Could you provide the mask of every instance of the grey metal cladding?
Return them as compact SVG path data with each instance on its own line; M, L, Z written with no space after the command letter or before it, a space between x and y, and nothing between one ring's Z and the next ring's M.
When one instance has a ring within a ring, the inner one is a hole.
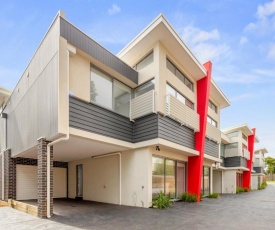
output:
M264 171L262 167L253 167L253 170L257 173L264 173Z
M247 165L247 159L243 157L235 156L237 157L231 157L225 158L225 161L224 166L227 167L245 167L246 169Z
M218 158L219 156L219 145L215 142L207 138L205 138L205 154Z
M82 32L74 26L62 18L60 18L60 35L66 39L70 43L83 51L116 71L126 77L134 83L138 84L138 72L136 71L121 60L116 56L104 48L88 36Z
M150 114L150 115L137 119L133 125L133 141L134 143L143 141L157 138L158 136L158 115L156 114Z
M193 130L187 127L168 117L164 117L160 115L158 115L158 127L159 137L172 142L185 146L189 148L194 149L195 145L195 135Z
M69 110L69 123L70 127L72 127L90 132L95 133L102 135L107 136L125 141L132 142L133 138L132 126L132 122L128 121L130 119L120 115L113 112L91 103L83 101L74 97L70 97L69 104L70 109Z

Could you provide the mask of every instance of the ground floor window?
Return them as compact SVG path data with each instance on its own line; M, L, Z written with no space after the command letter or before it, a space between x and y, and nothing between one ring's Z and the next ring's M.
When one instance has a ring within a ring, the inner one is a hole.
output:
M180 196L184 191L185 193L185 164L186 163L175 160L165 158L156 156L152 156L152 192L153 198L161 191L172 198L176 198Z
M203 166L202 173L201 187L201 191L203 194L204 195L209 195L210 193L210 167L206 166Z
M243 187L243 174L239 173L236 173L236 186L239 187Z

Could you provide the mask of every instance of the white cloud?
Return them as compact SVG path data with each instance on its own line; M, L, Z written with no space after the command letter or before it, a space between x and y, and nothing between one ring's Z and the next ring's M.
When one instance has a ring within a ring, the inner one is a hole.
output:
M274 70L270 69L255 69L252 71L256 74L269 77L275 77L275 68Z
M118 13L121 12L121 8L117 5L116 4L112 4L112 7L108 9L108 13L109 15L113 15Z
M268 2L262 5L259 5L257 9L256 15L257 19L255 22L252 22L247 25L244 30L247 32L250 31L256 31L261 33L261 34L269 32L275 29L275 0L270 1L272 2Z
M273 2L268 2L263 5L259 5L257 10L257 14L258 18L262 19L275 13L275 0L271 1Z
M244 36L240 38L239 44L242 45L248 42L248 41L247 37L244 37Z
M195 27L191 25L190 25L182 29L181 32L183 40L189 45L194 52L194 53L202 63L203 63L209 60L213 61L217 61L221 59L223 57L227 56L230 50L230 47L226 44L220 42L220 33L218 29L214 29L210 31L201 30L200 28Z
M275 60L275 43L271 45L269 50L268 53L268 58L273 59Z

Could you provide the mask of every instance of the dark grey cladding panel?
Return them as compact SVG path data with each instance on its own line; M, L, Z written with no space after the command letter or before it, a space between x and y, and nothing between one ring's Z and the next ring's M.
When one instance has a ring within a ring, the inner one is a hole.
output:
M261 167L253 167L253 169L255 172L256 173L264 173L264 169Z
M69 109L70 127L71 127L102 135L107 136L125 141L132 142L133 138L132 126L132 122L130 122L129 118L125 117L96 105L88 102L83 101L74 97L70 97Z
M66 39L70 43L83 51L109 67L113 69L138 85L138 72L119 59L118 57L111 53L96 42L78 29L74 26L62 18L60 18L60 35Z
M194 149L195 137L193 130L181 125L177 122L167 117L163 117L158 114L151 114L135 120L135 122L131 122L128 118L101 107L92 103L87 102L77 98L70 96L70 109L69 113L70 121L70 127L71 127L106 136L134 143L154 139L159 137L178 144Z
M168 117L163 117L160 115L158 115L159 124L158 127L159 137L172 142L185 146L189 148L194 149L195 145L195 135L193 130L185 126L184 126Z
M205 154L218 158L219 156L219 145L215 142L207 138L205 138Z
M157 138L158 136L158 115L156 114L150 114L150 115L137 119L133 125L133 141L134 143L143 141Z
M247 167L247 160L246 158L235 156L237 157L231 157L225 158L225 161L224 166L227 167Z

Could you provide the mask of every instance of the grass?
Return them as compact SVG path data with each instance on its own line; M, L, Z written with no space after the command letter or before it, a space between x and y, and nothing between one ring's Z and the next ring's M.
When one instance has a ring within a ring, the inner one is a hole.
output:
M268 181L265 183L270 184L275 184L275 181Z

